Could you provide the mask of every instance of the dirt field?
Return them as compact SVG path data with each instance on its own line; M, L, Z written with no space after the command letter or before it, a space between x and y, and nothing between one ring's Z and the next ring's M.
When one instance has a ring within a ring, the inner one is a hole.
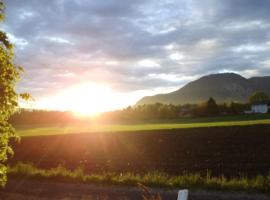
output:
M142 200L141 194L141 190L137 188L133 187L123 187L109 186L93 185L71 184L43 181L16 180L12 179L14 180L10 180L5 190L0 191L0 200L33 200L37 199L42 200L106 200ZM192 191L189 196L189 200L269 200L270 198L269 196L257 194L233 193L198 191ZM152 189L153 194L160 193L163 200L177 200L177 190Z
M125 171L140 172L157 170L166 172L172 174L178 174L184 171L191 172L205 172L209 170L215 175L238 176L242 174L253 176L259 174L267 174L270 168L270 125L258 125L254 126L224 127L200 128L146 131L132 132L116 132L62 135L54 136L46 136L28 137L22 138L21 143L14 146L15 152L15 156L10 162L11 164L19 161L30 162L40 167L49 168L54 167L61 164L68 168L72 169L82 165L87 172L100 171L115 171L120 172Z

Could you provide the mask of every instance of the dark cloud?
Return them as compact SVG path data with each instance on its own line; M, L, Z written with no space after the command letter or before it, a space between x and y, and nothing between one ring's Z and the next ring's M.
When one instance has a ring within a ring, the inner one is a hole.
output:
M259 0L261 1L253 0L229 0L225 2L224 1L225 5L220 5L220 7L222 11L220 17L226 18L234 20L259 20L266 21L270 19L269 13L270 5L268 0Z
M95 1L82 0L76 1L64 0L41 1L37 0L7 0L6 19L3 28L9 33L12 40L16 45L16 61L26 68L26 75L20 86L20 90L29 90L38 96L53 94L76 83L87 81L102 82L109 82L114 89L120 91L150 90L161 87L174 87L181 86L192 78L205 74L226 71L233 71L241 73L246 76L259 75L265 75L270 73L270 64L268 56L270 52L270 27L269 18L270 0L228 0L224 1L212 0L201 1L181 0L149 1L135 0L117 0Z

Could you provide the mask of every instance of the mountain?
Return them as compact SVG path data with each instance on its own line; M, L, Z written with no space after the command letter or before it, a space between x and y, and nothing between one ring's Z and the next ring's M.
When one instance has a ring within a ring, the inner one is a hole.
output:
M259 90L264 92L270 96L270 76L262 77L255 77L247 79L243 77L238 74L232 73L221 73L219 74L213 74L202 77L185 85L185 86L176 91L170 93L164 94L159 94L152 96L147 96L138 101L137 105L156 103L173 104L181 104L192 103L190 104L200 103L207 100L209 97L213 97L216 101L220 103L233 101L238 102L246 102L249 96L254 92Z
M262 77L254 77L249 79L249 80L253 86L255 90L259 90L265 92L270 98L270 76L266 76Z

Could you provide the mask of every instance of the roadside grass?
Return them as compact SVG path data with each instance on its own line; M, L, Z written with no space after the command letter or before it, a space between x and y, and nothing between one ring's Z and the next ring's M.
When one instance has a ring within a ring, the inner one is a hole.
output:
M162 130L190 128L218 127L239 126L250 126L255 125L270 124L270 114L264 115L251 115L233 116L229 116L206 118L184 119L167 120L151 121L133 123L123 124L110 124L96 123L94 122L86 124L72 124L64 125L30 126L24 126L16 127L18 134L23 137L28 136L32 136L53 135L82 133L101 132L120 132L139 131Z
M100 184L115 185L136 186L140 184L153 187L180 188L186 188L194 190L201 189L212 190L258 192L270 193L270 172L268 176L263 176L259 175L253 178L241 177L229 178L223 177L225 176L214 177L209 173L205 176L198 173L192 174L183 173L182 175L175 176L171 176L165 173L156 171L140 174L126 172L122 173L116 173L110 172L86 174L82 168L78 168L74 170L70 170L60 165L57 168L45 169L38 168L31 164L19 162L14 166L8 168L8 173L10 177L25 179L47 180L67 182L70 183L77 183Z

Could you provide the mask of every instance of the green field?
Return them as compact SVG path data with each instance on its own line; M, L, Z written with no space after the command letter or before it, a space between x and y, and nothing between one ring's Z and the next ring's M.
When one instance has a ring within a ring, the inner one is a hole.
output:
M232 116L227 116L211 118L180 119L163 121L152 121L132 123L118 124L108 124L91 122L91 123L72 124L60 125L24 126L16 127L19 134L21 137L30 136L51 135L80 133L103 132L110 132L133 131L163 130L176 129L188 128L211 127L216 127L239 126L245 126L261 124L270 124L270 114L265 115L254 115Z

